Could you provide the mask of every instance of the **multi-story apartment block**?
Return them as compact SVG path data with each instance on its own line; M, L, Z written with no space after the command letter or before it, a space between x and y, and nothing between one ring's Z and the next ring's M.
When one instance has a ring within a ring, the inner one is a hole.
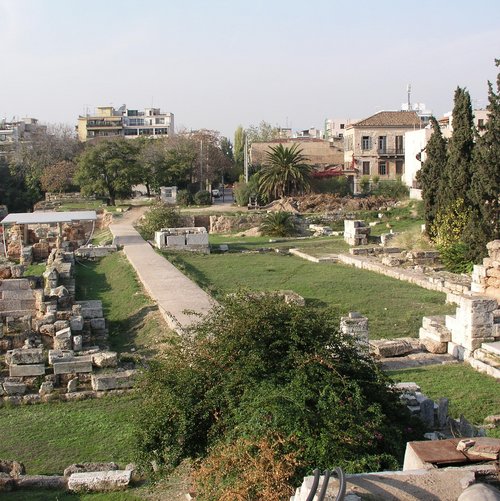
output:
M97 138L118 136L133 137L145 136L152 137L159 137L172 136L174 133L174 113L162 113L159 108L147 108L143 111L133 109L129 109L124 105L117 110L111 106L97 107L97 112L93 115L79 116L78 121L77 129L79 141L85 141Z
M343 118L336 118L332 119L325 119L324 139L340 138L344 138L345 130L349 124L357 122L357 119Z
M5 120L0 120L0 158L6 158L10 152L14 147L16 143L23 142L28 142L33 140L37 134L41 134L46 132L47 128L45 125L40 125L37 119L33 118L22 118L22 119L9 122Z
M347 126L344 135L344 170L351 179L356 193L357 191L357 182L361 176L378 176L382 180L395 179L404 175L405 153L405 147L404 136L407 131L419 129L423 126L421 120L415 111L383 111Z

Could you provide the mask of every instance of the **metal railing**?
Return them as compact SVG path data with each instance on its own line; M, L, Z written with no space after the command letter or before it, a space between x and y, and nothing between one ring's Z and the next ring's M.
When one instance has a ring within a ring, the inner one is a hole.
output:
M404 155L405 151L404 148L378 148L376 152L380 155Z
M320 469L315 469L313 473L314 477L311 489L306 501L313 501L315 496L317 494L317 501L324 501L327 491L330 478L332 474L338 478L339 484L339 489L335 501L343 501L346 493L346 482L343 470L339 466L333 470L325 470L323 482L319 493L317 493L320 479Z

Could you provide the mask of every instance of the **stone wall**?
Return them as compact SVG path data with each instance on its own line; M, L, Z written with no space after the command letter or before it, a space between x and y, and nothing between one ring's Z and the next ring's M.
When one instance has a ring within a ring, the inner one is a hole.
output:
M475 265L472 276L472 291L492 297L500 302L500 239L487 243L488 257L484 259L482 265Z
M236 231L243 231L261 224L265 216L264 214L252 214L248 215L240 215L236 216L218 215L210 216L210 226L208 231L211 233L230 233Z
M155 244L158 249L183 250L210 253L208 238L208 233L204 227L189 227L187 228L165 228L155 232L155 236L154 238Z

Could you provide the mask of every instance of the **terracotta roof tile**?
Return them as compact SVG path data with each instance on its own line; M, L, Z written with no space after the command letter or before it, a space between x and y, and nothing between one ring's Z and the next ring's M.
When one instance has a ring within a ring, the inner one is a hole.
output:
M412 127L421 128L421 121L416 112L412 111L381 111L365 119L363 119L351 125L353 127L380 127L389 126Z

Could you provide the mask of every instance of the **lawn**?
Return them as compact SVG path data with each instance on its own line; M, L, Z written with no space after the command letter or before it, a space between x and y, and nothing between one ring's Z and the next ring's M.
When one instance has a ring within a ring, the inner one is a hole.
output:
M95 262L84 262L76 266L76 296L78 300L97 299L102 301L105 316L109 330L111 348L119 352L129 352L133 350L140 354L150 356L155 354L172 333L166 325L156 305L144 292L135 272L122 252L117 252Z
M343 237L335 237L295 238L271 238L267 236L254 237L254 236L247 237L215 234L209 234L209 243L217 249L220 244L228 244L230 252L246 250L255 250L261 248L298 248L309 254L316 256L320 256L333 253L347 253L349 248L348 244L344 242Z
M291 289L304 297L309 305L337 310L339 314L344 315L351 311L358 311L369 317L371 338L391 338L405 336L417 337L423 316L448 313L453 311L453 307L444 304L445 294L424 289L414 285L371 272L339 264L316 264L291 256L277 254L269 253L246 253L200 255L190 254L166 254L173 263L205 289L223 303L226 294L241 288L265 291Z
M97 399L74 402L55 402L44 404L0 408L0 427L2 434L0 441L0 458L13 459L24 463L29 474L62 474L64 468L74 463L88 461L114 461L123 467L133 460L133 413L137 410L140 400L137 396L128 395L119 398L109 396Z
M457 419L462 413L470 421L475 424L482 424L485 417L492 414L498 414L500 410L500 382L491 377L476 371L467 364L450 364L394 371L388 372L393 379L405 382L414 382L421 386L422 392L435 401L442 396L450 399L450 415Z

